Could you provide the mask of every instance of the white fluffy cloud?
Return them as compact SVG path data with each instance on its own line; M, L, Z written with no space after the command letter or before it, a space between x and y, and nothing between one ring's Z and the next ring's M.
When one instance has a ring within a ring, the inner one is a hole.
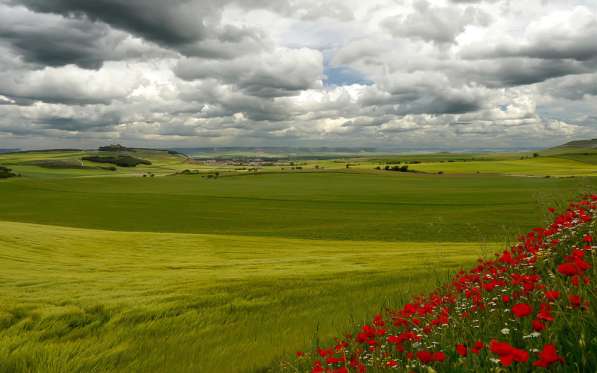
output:
M252 145L323 145L332 144L386 146L497 147L555 144L571 139L597 135L597 3L593 0L524 1L420 0L331 1L209 0L144 1L101 0L94 6L75 0L0 0L0 147L92 146L110 141L153 146Z

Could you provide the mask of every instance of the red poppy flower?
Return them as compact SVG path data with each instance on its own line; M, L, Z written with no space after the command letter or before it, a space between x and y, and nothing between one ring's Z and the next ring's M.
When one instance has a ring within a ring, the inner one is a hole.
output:
M433 355L431 352L427 351L418 351L416 354L417 357L422 363L426 364L432 361L433 359Z
M463 357L466 357L467 355L467 347L463 344L456 344L456 350L457 354Z
M549 367L552 364L558 362L563 363L564 359L557 354L557 350L553 344L546 344L541 352L539 352L539 360L534 362L533 365L545 368Z
M515 316L519 318L525 317L529 315L533 312L533 308L528 304L524 303L521 303L517 304L512 307L512 311Z
M499 355L501 364L504 366L510 366L514 362L528 362L529 355L527 351L513 347L509 343L492 340L490 343L490 351L495 354Z
M580 272L579 271L575 264L571 263L563 263L558 266L557 269L558 272L566 276L572 276L576 275Z
M394 360L390 360L386 362L386 366L389 367L394 367L398 366L398 362Z
M581 299L580 296L576 295L569 295L568 298L570 304L575 308L580 307L581 303Z
M311 373L323 373L324 371L324 370L320 361L318 360L316 360L313 365L313 367L311 371Z
M433 361L441 362L445 361L446 356L445 353L440 351L441 352L434 352L432 356Z
M537 319L548 321L554 321L554 317L551 314L551 306L547 303L542 303L540 307L540 310L537 315Z
M472 349L472 352L476 354L479 354L481 350L485 347L484 344L480 341L476 341L475 344Z
M379 314L375 315L375 316L373 321L374 325L381 327L385 326L385 323L381 315Z
M534 330L538 332L543 331L541 330L545 329L545 324L543 324L540 320L536 319L532 321L532 325Z
M496 340L492 340L490 343L490 351L498 355L505 355L510 354L513 348L509 343L505 342L500 342Z
M558 291L553 290L549 291L545 291L545 295L548 300L553 301L557 300L559 298L560 294L560 292Z

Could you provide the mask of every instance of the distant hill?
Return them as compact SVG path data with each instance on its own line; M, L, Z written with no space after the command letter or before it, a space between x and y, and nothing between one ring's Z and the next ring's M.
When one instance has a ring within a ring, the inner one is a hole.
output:
M583 140L577 140L566 143L560 146L563 147L571 147L592 148L597 148L597 138L593 139Z
M577 161L590 164L597 165L597 139L589 139L585 140L575 140L556 147L546 149L540 152L541 155Z
M0 148L0 153L8 153L17 152L21 149L15 148Z

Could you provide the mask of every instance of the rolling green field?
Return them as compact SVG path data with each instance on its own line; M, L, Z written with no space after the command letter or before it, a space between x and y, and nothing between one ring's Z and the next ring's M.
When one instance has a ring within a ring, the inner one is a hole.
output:
M272 360L310 345L319 325L319 336L326 338L343 329L350 319L359 320L414 293L433 286L450 271L470 263L483 253L495 250L496 244L458 243L440 243L316 241L235 236L111 232L0 222L0 352L0 371L88 372L97 371L146 371L181 372L252 371L269 366Z
M482 173L501 174L527 176L569 176L578 175L593 176L597 175L597 166L583 161L591 158L589 157L584 158L569 156L569 159L552 157L541 157L522 160L503 160L468 162L455 162L445 163L429 162L420 164L412 165L411 168L418 171L436 173L440 171L449 174L459 174ZM583 162L579 162L581 158Z
M549 179L528 177L423 175L386 172L374 175L327 173L270 174L222 178L211 180L190 176L147 178L63 178L41 179L15 178L0 183L0 220L126 231L233 234L318 239L461 242L501 241L542 222L546 205L555 201L567 200L577 194L594 188L597 178Z
M307 161L303 170L280 172L280 167L263 167L259 173L235 172L233 166L197 164L183 156L145 150L134 154L153 163L111 171L96 169L52 169L29 164L33 161L52 159L76 161L90 152L37 152L0 155L0 163L24 175L0 181L0 371L19 372L191 371L222 372L264 371L279 359L347 329L351 321L360 321L388 305L398 305L411 295L430 289L451 272L501 248L515 236L545 222L547 206L560 206L580 193L597 189L597 178L580 176L595 174L595 166L587 162L550 156L520 160L509 154L477 161L447 160L436 155L412 167L430 174L375 171L379 160L359 159L347 170L344 160ZM220 178L171 174L194 167L207 172L222 171ZM544 174L575 177L530 177ZM83 162L86 167L98 167L94 162ZM433 174L440 165L445 175Z

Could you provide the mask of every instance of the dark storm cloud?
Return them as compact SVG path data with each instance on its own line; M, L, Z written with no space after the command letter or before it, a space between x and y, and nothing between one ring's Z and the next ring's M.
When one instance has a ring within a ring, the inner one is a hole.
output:
M225 84L232 84L248 95L267 98L295 95L303 90L316 87L323 77L323 58L319 52L306 49L279 49L270 53L223 61L205 61L193 58L181 60L175 69L175 73L182 79L189 80L215 79Z
M285 105L270 98L257 97L244 94L235 89L231 89L227 87L223 87L215 81L208 81L196 86L188 87L181 90L180 97L182 101L196 103L201 109L194 115L201 118L229 118L240 113L245 117L254 121L280 121L287 120L291 115L288 109Z
M115 125L118 124L121 118L118 113L108 113L94 117L78 117L56 116L48 116L37 119L35 123L39 124L41 128L68 131L100 131L100 132L112 130Z
M157 0L94 0L90 1L72 0L12 0L11 4L21 4L37 12L52 13L70 17L85 17L95 21L100 21L144 37L144 38L168 45L180 45L190 43L202 38L206 32L206 27L201 17L215 10L209 4L205 4L204 8L194 7L192 2L187 0L173 0L169 1Z
M115 29L123 30L164 47L176 50L186 55L207 58L231 58L240 54L252 52L263 48L265 35L252 27L240 27L232 25L220 25L223 6L233 2L229 1L220 2L213 0L198 1L186 0L165 1L161 0L96 0L90 1L68 0L10 0L12 4L23 5L36 12L59 14L70 19L105 23Z
M500 59L498 58L521 57L551 60L561 59L559 60L567 59L579 61L588 61L597 59L597 19L593 28L587 28L587 33L582 35L569 36L563 35L546 35L530 43L522 45L500 45L491 50L465 53L463 57L474 59L483 58Z
M10 47L21 56L25 62L42 66L61 66L72 64L89 69L97 69L101 67L104 61L133 58L145 55L164 55L164 53L153 53L151 47L138 40L134 40L126 33L114 30L105 24L92 22L85 19L65 18L56 15L35 13L20 7L7 7L0 5L0 43Z
M381 96L364 96L360 103L366 107L374 107L386 114L402 115L413 114L457 114L471 112L478 110L482 107L483 102L483 98L478 96L467 96L446 92L437 92L433 93L425 91L423 92L413 92Z
M592 71L590 67L576 61L566 60L549 60L518 58L506 58L508 59L478 61L475 63L466 65L468 66L462 71L465 78L473 79L489 87L511 87L539 83L550 79L569 75L586 73Z

